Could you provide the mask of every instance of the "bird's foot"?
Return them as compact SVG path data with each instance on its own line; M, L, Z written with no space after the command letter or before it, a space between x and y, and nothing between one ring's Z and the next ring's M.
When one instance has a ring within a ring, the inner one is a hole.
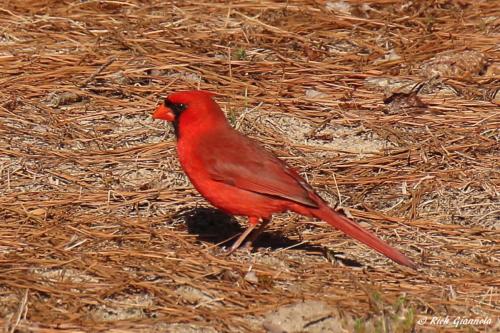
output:
M239 237L224 255L228 256L238 249L243 248L250 252L253 248L253 243L260 235L266 227L270 222L270 219L264 219L257 230L254 231L257 225L256 223L251 223L248 227Z
M239 237L228 250L225 255L228 256L230 255L239 248L240 248L242 244L251 232L255 229L256 225L257 224L250 224L249 226Z

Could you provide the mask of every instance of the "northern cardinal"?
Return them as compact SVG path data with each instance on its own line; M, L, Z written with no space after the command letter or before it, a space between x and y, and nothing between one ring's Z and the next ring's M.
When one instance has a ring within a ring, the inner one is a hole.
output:
M170 94L154 111L153 118L165 120L173 123L177 140L177 152L182 167L196 189L214 206L231 215L247 216L249 225L231 248L230 252L237 249L262 220L262 224L254 233L251 238L255 239L270 221L272 214L287 211L292 211L310 217L321 219L350 236L362 242L400 264L415 268L415 264L404 255L352 221L333 210L298 173L256 142L240 133L231 127L219 105L213 99L213 94L206 91L182 91Z

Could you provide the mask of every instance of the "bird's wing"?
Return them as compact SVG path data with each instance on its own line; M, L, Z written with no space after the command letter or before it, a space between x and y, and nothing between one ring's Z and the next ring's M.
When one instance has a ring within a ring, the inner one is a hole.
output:
M301 176L282 161L266 150L256 142L232 130L224 135L213 136L199 145L199 155L210 177L214 180L249 191L290 200L311 207L319 207L314 199L316 196L313 190Z

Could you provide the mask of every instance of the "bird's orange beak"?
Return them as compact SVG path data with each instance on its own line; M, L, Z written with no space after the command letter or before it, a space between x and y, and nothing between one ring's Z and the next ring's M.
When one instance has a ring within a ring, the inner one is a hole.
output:
M175 116L174 112L163 104L159 104L152 115L153 119L160 119L165 120L170 122L174 122Z

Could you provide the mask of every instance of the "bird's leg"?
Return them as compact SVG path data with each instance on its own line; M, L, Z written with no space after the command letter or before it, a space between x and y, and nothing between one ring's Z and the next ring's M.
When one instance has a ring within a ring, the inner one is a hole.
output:
M251 247L253 243L262 233L267 226L271 221L270 217L269 219L263 219L261 224L260 224L259 228L252 233L246 242L244 246L247 247L251 248Z
M259 219L255 217L249 217L249 225L247 228L234 243L231 247L226 254L228 255L232 254L235 250L237 250L248 236L256 227L259 221Z

